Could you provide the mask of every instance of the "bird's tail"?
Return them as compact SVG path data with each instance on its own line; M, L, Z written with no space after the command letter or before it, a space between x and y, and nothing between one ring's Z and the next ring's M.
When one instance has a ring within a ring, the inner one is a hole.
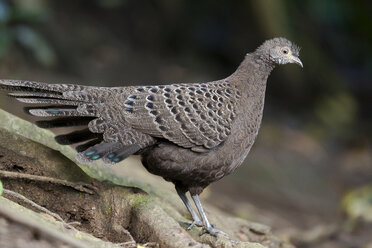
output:
M109 128L108 123L104 121L100 118L100 108L104 106L105 101L110 98L110 94L115 94L115 88L97 87L85 86L70 84L50 84L26 81L6 80L0 80L0 91L7 91L9 96L12 97L25 104L24 110L29 114L43 119L35 121L35 124L42 128L63 128L64 133L58 135L54 138L59 144L66 145L74 145L78 152L77 159L84 164L93 160L102 159L106 163L111 164L119 162L132 154L137 152L141 147L128 141L123 141L119 142L117 137L124 129L113 132L112 134L110 130L106 132ZM121 136L126 137L130 137L126 134ZM47 120L43 117L49 117Z
M20 102L25 104L24 111L29 114L38 117L52 117L46 120L44 118L36 121L35 124L42 128L66 128L73 127L78 130L56 136L55 138L58 143L64 145L79 144L76 149L79 151L102 142L102 134L90 132L88 126L89 122L96 118L94 111L87 110L83 113L78 111L78 106L86 103L100 100L100 91L97 87L93 87L70 84L49 84L36 82L12 80L0 80L0 91L4 91L8 92L8 96L16 99ZM93 97L86 95L94 91Z
M91 120L95 118L94 112L90 112L87 110L85 114L78 111L78 106L88 100L86 96L79 99L72 97L73 93L80 92L80 93L94 90L99 92L96 87L92 87L69 84L49 84L36 82L12 80L0 80L0 91L7 91L9 96L16 99L20 102L27 104L24 108L25 112L31 115L41 117L55 117L51 120L41 120L36 122L37 125L43 128L69 127L72 126L86 126ZM100 96L96 93L97 98Z

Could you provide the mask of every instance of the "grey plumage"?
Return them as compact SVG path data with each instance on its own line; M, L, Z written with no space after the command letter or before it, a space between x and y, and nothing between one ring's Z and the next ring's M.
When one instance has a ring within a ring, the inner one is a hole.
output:
M78 144L77 148L78 152L77 159L84 163L99 159L108 164L117 163L132 154L140 154L144 165L151 173L159 175L175 184L178 193L188 208L194 219L193 224L202 225L212 234L221 232L209 224L199 201L198 196L206 186L232 172L246 157L257 135L261 122L267 78L276 64L296 63L303 66L298 57L300 48L283 38L276 38L267 41L254 52L248 54L235 72L227 78L207 83L179 84L136 87L93 87L70 84L46 84L26 81L0 80L0 90L12 91L9 95L24 103L39 105L27 108L30 114L41 117L57 117L52 120L43 120L36 122L40 127L49 128L72 126L83 126L82 130L57 136L56 141L62 144ZM191 194L200 214L202 221L192 209L185 194L188 190Z

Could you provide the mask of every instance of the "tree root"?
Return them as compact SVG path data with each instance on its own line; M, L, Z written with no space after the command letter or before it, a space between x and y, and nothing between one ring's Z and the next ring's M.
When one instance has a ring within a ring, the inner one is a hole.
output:
M75 231L78 231L71 225L81 225L79 224L81 223L77 222L66 223L58 214L51 211L41 206L29 199L24 196L23 195L13 191L5 189L3 189L3 193L7 195L9 195L23 201L24 202L41 211L53 217L59 221L62 222L65 228L71 229Z
M12 221L22 225L30 228L31 229L43 234L49 240L55 242L60 242L69 246L69 247L84 248L88 248L89 246L67 235L66 235L62 232L58 232L41 227L35 223L35 221L27 218L23 218L23 216L19 216L9 209L3 208L5 207L0 206L0 215Z
M93 195L94 194L96 194L97 190L95 187L89 184L81 183L76 183L70 182L66 180L58 179L49 177L27 174L23 173L0 170L0 178L15 179L24 179L34 181L49 183L66 186L74 189L81 192Z

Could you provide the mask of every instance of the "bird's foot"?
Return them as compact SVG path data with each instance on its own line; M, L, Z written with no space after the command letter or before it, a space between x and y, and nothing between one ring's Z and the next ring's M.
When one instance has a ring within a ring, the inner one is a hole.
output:
M187 230L191 230L194 226L199 226L199 227L203 226L203 223L199 220L194 220L187 229Z
M228 237L230 236L226 233L214 227L216 226L212 225L208 227L204 227L205 232L206 232L216 237L217 237L218 234L224 235L224 236Z

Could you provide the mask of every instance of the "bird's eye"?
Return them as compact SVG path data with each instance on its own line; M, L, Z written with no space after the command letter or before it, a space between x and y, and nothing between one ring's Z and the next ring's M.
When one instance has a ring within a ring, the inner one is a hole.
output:
M286 48L283 48L282 51L283 54L288 54L289 52L290 51Z

